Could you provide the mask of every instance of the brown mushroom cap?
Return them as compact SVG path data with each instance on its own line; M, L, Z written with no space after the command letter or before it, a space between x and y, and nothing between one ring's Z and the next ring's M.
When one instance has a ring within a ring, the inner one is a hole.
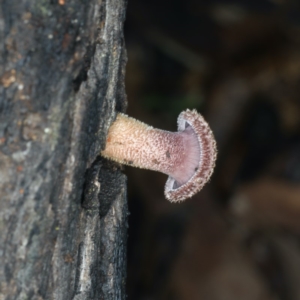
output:
M216 143L212 132L204 118L195 110L186 110L181 113L178 118L178 132L184 132L191 127L199 143L199 147L193 147L188 154L193 156L198 155L198 165L195 167L192 163L192 166L194 173L186 183L179 183L171 176L169 176L165 186L165 197L172 202L179 202L191 197L195 194L200 191L210 178L212 174L215 164L217 151L216 148Z

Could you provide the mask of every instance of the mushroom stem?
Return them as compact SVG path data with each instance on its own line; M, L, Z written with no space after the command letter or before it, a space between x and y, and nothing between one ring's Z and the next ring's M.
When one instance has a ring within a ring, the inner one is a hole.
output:
M166 198L172 201L181 201L192 196L201 189L211 176L214 167L216 156L216 152L215 141L211 131L201 115L194 110L192 111L188 110L181 113L178 119L178 132L170 132L154 128L123 114L118 114L116 120L111 126L109 130L106 142L106 148L100 153L105 157L123 164L161 172L169 176L165 189Z
M170 132L154 128L127 116L123 114L118 114L117 118L110 128L106 143L106 147L102 154L104 156L120 163L132 166L161 172L174 178L180 186L191 178L199 162L199 155L196 155L192 161L188 155L191 149L195 149L194 153L200 151L198 141L196 135L191 127L186 128L183 132Z

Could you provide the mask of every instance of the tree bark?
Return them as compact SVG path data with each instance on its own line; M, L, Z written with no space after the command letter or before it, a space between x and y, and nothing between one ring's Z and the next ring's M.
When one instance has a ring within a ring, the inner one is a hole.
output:
M0 224L0 299L125 299L127 205L126 200L126 179L116 164L103 160L98 154L105 144L106 134L118 111L124 111L126 106L124 86L124 70L126 59L123 35L123 24L125 16L125 0L93 0L89 1L71 0L1 0L0 5Z

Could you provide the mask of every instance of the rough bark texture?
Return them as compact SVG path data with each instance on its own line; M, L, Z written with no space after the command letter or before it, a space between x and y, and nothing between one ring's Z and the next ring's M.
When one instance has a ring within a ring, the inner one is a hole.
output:
M123 25L125 14L125 0L93 0L89 1L71 0L1 0L0 5L0 219L0 299L125 299L124 283L125 279L126 236L127 216L125 177L116 165L97 156L104 145L107 131L117 111L124 111L126 104L124 86L124 68L126 58L123 37Z

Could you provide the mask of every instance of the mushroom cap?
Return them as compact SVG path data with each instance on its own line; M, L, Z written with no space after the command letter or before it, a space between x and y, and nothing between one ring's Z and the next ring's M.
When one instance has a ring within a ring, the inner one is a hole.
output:
M201 190L211 177L215 164L217 154L215 138L209 126L202 116L195 110L185 110L178 117L178 131L181 132L185 130L189 125L192 128L199 142L199 159L198 166L195 170L195 172L188 181L180 185L176 181L173 177L169 176L165 186L165 197L171 202L180 202L191 197Z

